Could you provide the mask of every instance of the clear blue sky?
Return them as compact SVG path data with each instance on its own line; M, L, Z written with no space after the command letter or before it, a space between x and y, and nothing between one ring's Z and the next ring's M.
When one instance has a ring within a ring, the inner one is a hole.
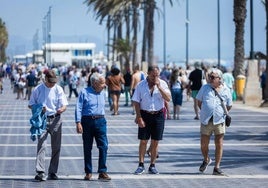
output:
M91 12L87 12L88 8L83 2L85 0L1 0L0 5L0 16L6 24L10 36L17 36L22 37L28 40L32 40L34 34L39 28L39 43L42 44L42 20L47 13L50 5L52 8L52 43L53 41L53 36L78 36L76 37L87 35L98 39L102 42L96 49L106 51L105 45L106 33L105 27L98 24ZM194 59L217 58L217 0L189 0L189 13L190 17L189 34L189 58ZM185 18L186 0L179 0L179 3L175 0L172 8L166 0L167 19L166 24L166 41L167 47L166 52L168 61L176 61L185 59ZM234 47L234 36L233 7L233 0L220 0L221 14L221 58L229 61L233 61ZM254 0L254 51L261 51L265 52L265 9L260 0ZM155 27L155 55L159 56L159 60L162 60L163 54L163 19L156 12ZM249 55L250 47L250 24L249 19L250 15L249 8L249 0L248 1L248 8L245 32L245 53ZM30 42L25 49L32 49L32 42ZM162 0L158 0L158 6L162 8ZM141 45L141 37L139 37L139 42Z

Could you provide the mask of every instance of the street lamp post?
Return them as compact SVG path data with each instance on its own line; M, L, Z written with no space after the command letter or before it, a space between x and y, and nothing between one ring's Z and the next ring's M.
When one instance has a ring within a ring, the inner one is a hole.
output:
M188 67L189 63L189 0L187 0L186 3L186 67Z
M43 42L45 49L45 62L46 64L51 66L51 35L51 9L52 7L50 6L48 11L46 15L44 17L42 22L43 28Z
M217 3L218 17L217 15L218 19L217 23L218 27L218 68L220 68L221 54L221 47L220 32L220 0L218 0Z
M253 30L254 26L253 13L253 0L250 0L250 59L254 59L254 28Z
M164 68L166 65L166 9L165 0L163 0L163 58Z
M52 65L51 58L52 49L51 48L51 7L50 5L48 13L46 14L48 14L47 18L48 18L47 22L47 26L48 30L47 28L48 34L48 42L50 50L48 54L49 54L49 58L48 56L49 60L49 64L50 66Z

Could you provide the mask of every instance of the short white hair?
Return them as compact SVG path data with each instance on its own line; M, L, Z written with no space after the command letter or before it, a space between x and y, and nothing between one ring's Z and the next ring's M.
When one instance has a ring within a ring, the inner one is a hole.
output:
M213 73L218 75L222 80L223 78L223 74L221 70L217 68L212 68L208 70L208 74L209 76Z
M92 74L90 78L90 82L92 86L94 82L99 82L103 76L97 72L96 72Z

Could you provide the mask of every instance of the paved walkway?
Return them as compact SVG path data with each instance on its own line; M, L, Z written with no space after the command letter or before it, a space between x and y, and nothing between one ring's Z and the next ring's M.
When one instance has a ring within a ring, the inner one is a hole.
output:
M61 158L58 174L61 180L55 181L49 180L45 182L37 182L33 179L35 175L35 169L34 165L35 161L36 143L30 140L29 127L30 129L29 120L31 113L27 108L27 101L23 100L15 100L16 96L11 90L7 79L4 83L4 94L0 95L0 187L50 187L62 187L66 188L75 187L136 187L218 187L234 187L238 188L243 187L267 187L268 181L268 109L264 109L246 106L239 102L235 103L231 112L233 119L231 127L227 129L224 145L224 153L221 167L228 176L220 177L211 175L213 168L213 163L204 174L199 174L198 169L202 161L199 145L199 121L193 120L193 101L184 101L181 113L180 120L167 120L164 135L164 140L160 142L160 157L157 161L156 166L161 174L157 175L151 175L147 173L140 175L133 174L138 164L138 151L137 126L134 122L134 118L131 107L124 107L124 98L120 102L120 116L112 116L107 105L106 117L108 122L108 129L109 147L107 163L109 174L113 180L109 182L101 182L97 180L98 174L94 172L92 181L84 181L82 140L80 135L76 133L74 121L74 114L75 98L71 99L67 110L64 114L63 136ZM97 166L98 151L95 146L93 150L93 159L94 169L96 172ZM214 159L214 151L213 140L211 140L210 156ZM145 167L148 168L150 158L146 158ZM51 151L48 146L48 160Z

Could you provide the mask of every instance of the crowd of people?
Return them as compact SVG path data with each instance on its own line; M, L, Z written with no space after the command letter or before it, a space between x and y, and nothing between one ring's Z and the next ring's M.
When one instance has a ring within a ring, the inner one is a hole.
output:
M33 121L33 129L36 134L36 124L42 125L37 135L36 174L35 179L39 181L46 181L45 168L45 162L46 140L49 133L52 141L51 145L52 149L50 165L48 171L48 179L58 180L57 173L61 148L62 120L61 115L66 109L73 92L76 98L75 121L77 133L82 135L84 154L84 162L85 180L91 180L93 169L91 152L94 138L99 152L98 172L100 180L112 180L107 173L106 161L108 148L107 123L105 116L105 104L107 100L113 116L121 115L119 101L121 95L125 95L124 107L130 107L138 128L139 150L138 160L139 164L134 174L143 174L145 170L144 163L144 158L147 153L151 158L148 172L152 174L159 174L155 164L158 157L159 141L163 140L165 121L169 119L180 120L180 110L183 103L183 96L186 95L188 101L192 96L194 103L194 120L200 120L200 144L203 161L199 169L200 173L205 171L212 161L209 155L209 142L211 134L215 134L215 165L213 175L225 175L220 166L223 150L223 140L225 132L225 112L221 105L222 100L226 106L226 110L230 110L232 106L232 95L234 84L234 80L229 70L224 73L216 68L206 68L199 62L195 62L193 71L190 67L185 68L165 66L162 70L156 65L149 66L147 72L141 71L139 65L133 66L133 72L128 68L123 72L115 65L108 67L86 67L80 70L76 66L54 68L16 65L6 68L1 79L6 76L11 82L11 87L17 95L17 99L29 100L28 107L32 110L33 118L45 115L41 123ZM150 147L146 146L150 139ZM173 108L168 107L172 102ZM67 94L66 85L69 92Z

